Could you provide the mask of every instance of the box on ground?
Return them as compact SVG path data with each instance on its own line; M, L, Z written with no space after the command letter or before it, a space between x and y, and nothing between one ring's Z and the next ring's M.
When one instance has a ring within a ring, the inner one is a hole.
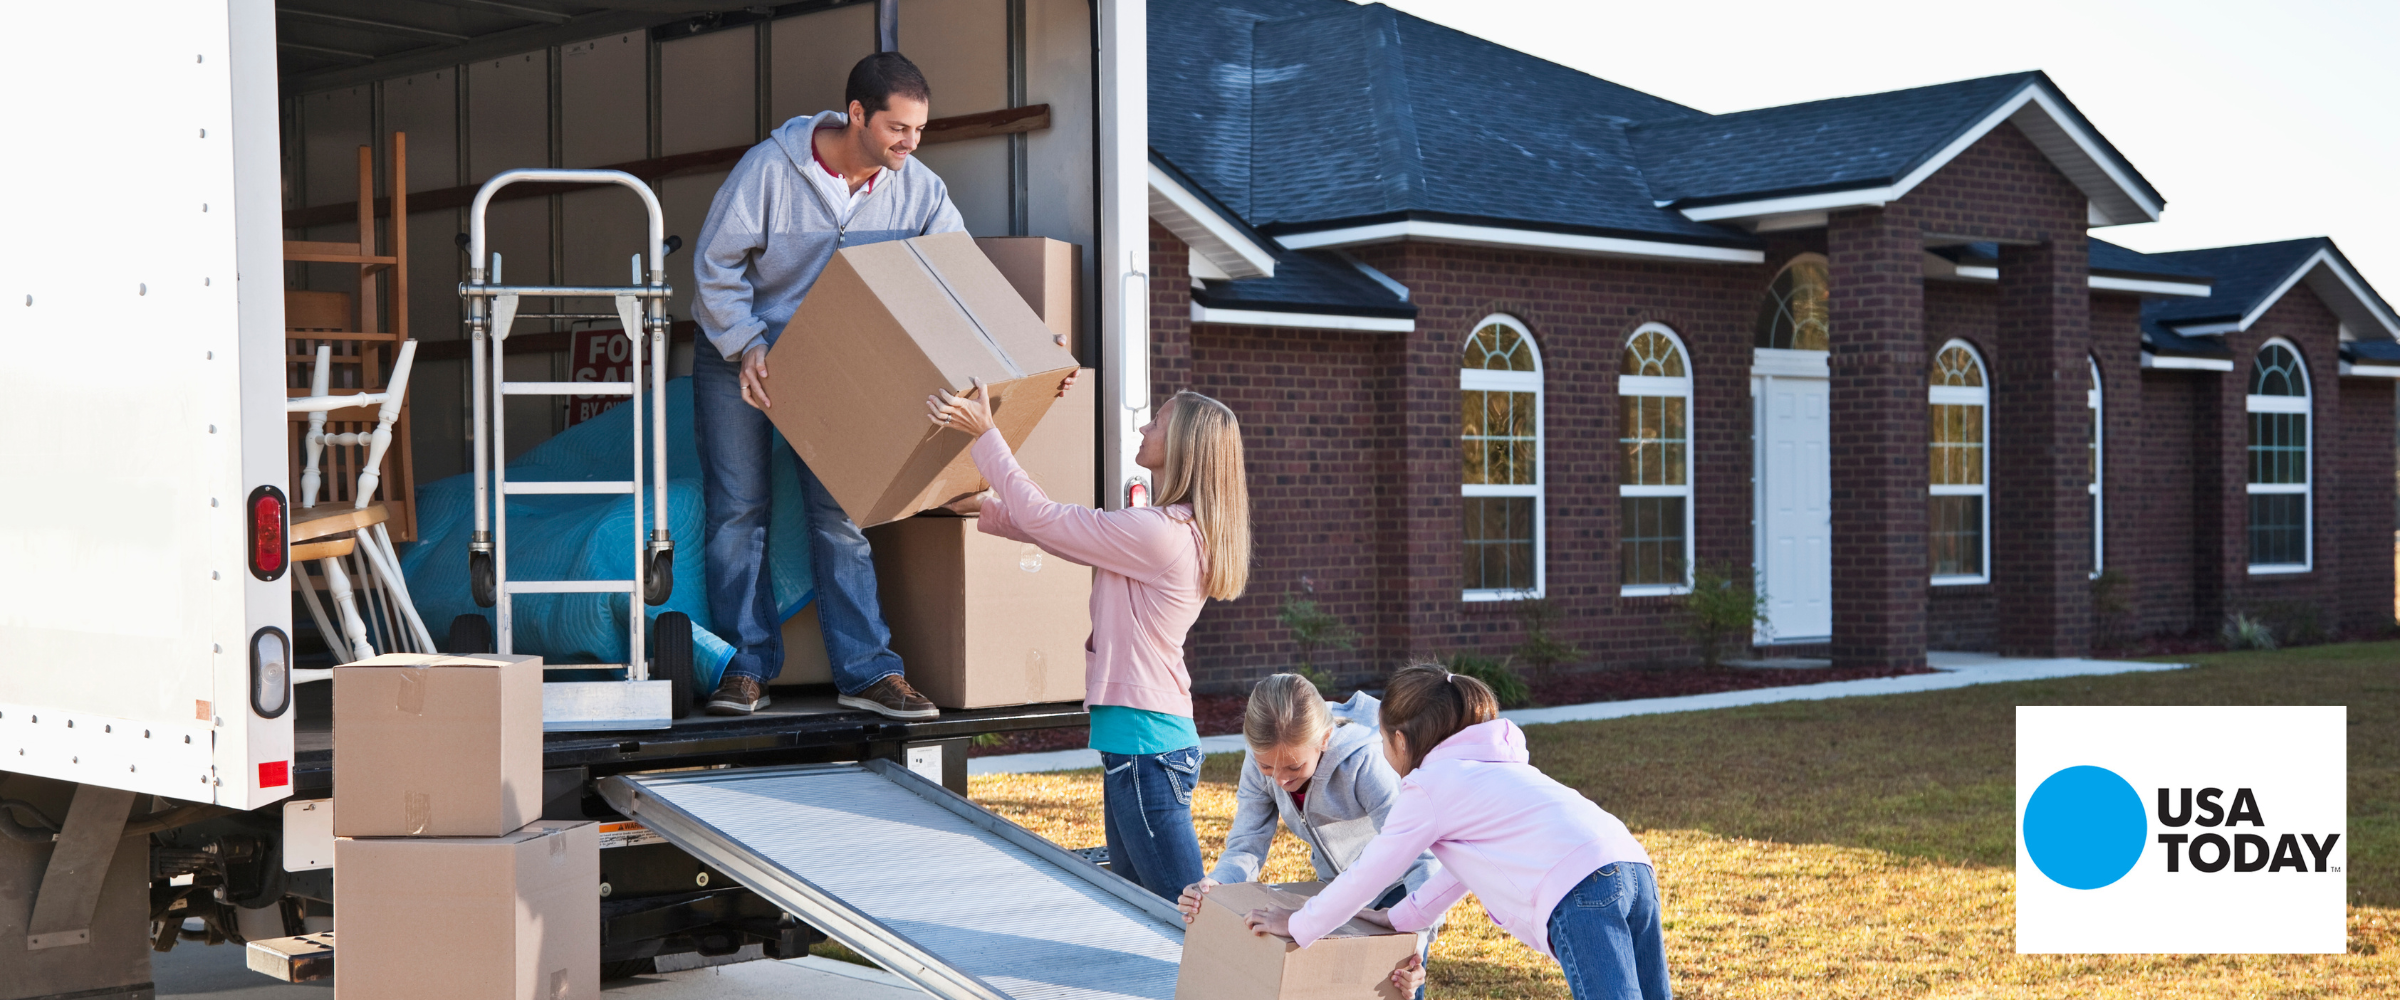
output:
M769 353L769 417L851 518L862 527L894 521L980 491L984 485L968 454L969 436L927 421L924 398L936 390L965 391L975 379L988 386L996 424L1012 448L1020 446L1051 407L1059 384L1076 363L970 236L951 233L852 247L836 252Z
M542 821L496 838L347 838L337 841L335 936L340 948L334 974L338 1000L439 997L451 1000L557 1000L599 997L600 875L597 824L578 821Z
M508 834L542 815L542 660L535 656L388 654L333 668L334 769L339 801L332 832L345 837L425 836L492 837Z
M1054 334L1066 336L1070 348L1075 344L1079 326L1080 246L1044 237L977 237L976 244Z
M1304 949L1284 938L1256 935L1245 926L1244 917L1250 911L1272 905L1297 907L1324 887L1325 882L1273 886L1250 882L1216 886L1206 897L1201 912L1187 931L1174 1000L1405 1000L1388 977L1418 951L1418 933L1395 932L1355 919Z
M1085 692L1085 643L1089 633L1090 569L1050 555L1036 546L979 532L976 518L924 516L870 528L881 605L909 683L940 707L958 709L1080 700Z

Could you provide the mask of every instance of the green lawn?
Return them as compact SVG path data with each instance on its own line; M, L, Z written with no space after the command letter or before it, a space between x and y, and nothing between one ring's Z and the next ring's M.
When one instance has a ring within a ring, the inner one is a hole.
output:
M2355 905L2400 908L2400 643L2386 642L2205 655L2187 670L1988 685L1917 694L1775 704L1715 711L1530 727L1534 764L1593 798L1635 829L1691 829L1734 838L1858 847L1957 864L2014 867L2014 707L2021 705L2344 705L2349 707L2349 885Z

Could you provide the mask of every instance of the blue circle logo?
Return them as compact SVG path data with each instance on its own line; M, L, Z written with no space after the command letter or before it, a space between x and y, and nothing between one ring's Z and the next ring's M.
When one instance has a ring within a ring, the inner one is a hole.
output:
M2134 868L2146 846L2149 825L2141 797L2127 781L2111 770L2089 765L2064 768L2043 781L2028 800L2023 819L2023 835L2028 854L2045 876L2068 888L2090 890L2113 884Z

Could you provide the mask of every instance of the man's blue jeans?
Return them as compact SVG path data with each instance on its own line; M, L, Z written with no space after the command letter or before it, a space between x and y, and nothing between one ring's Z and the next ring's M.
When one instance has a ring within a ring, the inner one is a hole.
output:
M1547 923L1549 942L1575 1000L1671 1000L1664 948L1659 897L1652 866L1618 861L1598 868L1558 903Z
M727 362L705 341L695 345L693 382L694 436L702 470L706 520L707 594L715 630L736 650L724 676L747 676L766 682L778 676L783 662L781 625L766 557L772 506L771 461L775 433L766 415L742 400L737 362ZM808 517L816 604L835 684L842 693L855 694L904 668L889 646L891 636L880 609L869 541L802 461L800 476Z
M1104 831L1112 870L1170 902L1179 898L1183 888L1200 880L1204 873L1190 806L1203 754L1196 745L1160 754L1133 754L1101 753L1104 771Z

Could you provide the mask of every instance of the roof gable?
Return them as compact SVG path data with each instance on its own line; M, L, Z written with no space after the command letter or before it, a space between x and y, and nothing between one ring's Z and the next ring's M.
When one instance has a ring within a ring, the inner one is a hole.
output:
M2338 316L2355 338L2400 338L2400 315L2360 276L2329 238L2313 238L2147 255L2217 276L2212 296L2205 300L2148 302L2144 309L2144 320L2192 337L2249 329L2292 289L2305 284Z

